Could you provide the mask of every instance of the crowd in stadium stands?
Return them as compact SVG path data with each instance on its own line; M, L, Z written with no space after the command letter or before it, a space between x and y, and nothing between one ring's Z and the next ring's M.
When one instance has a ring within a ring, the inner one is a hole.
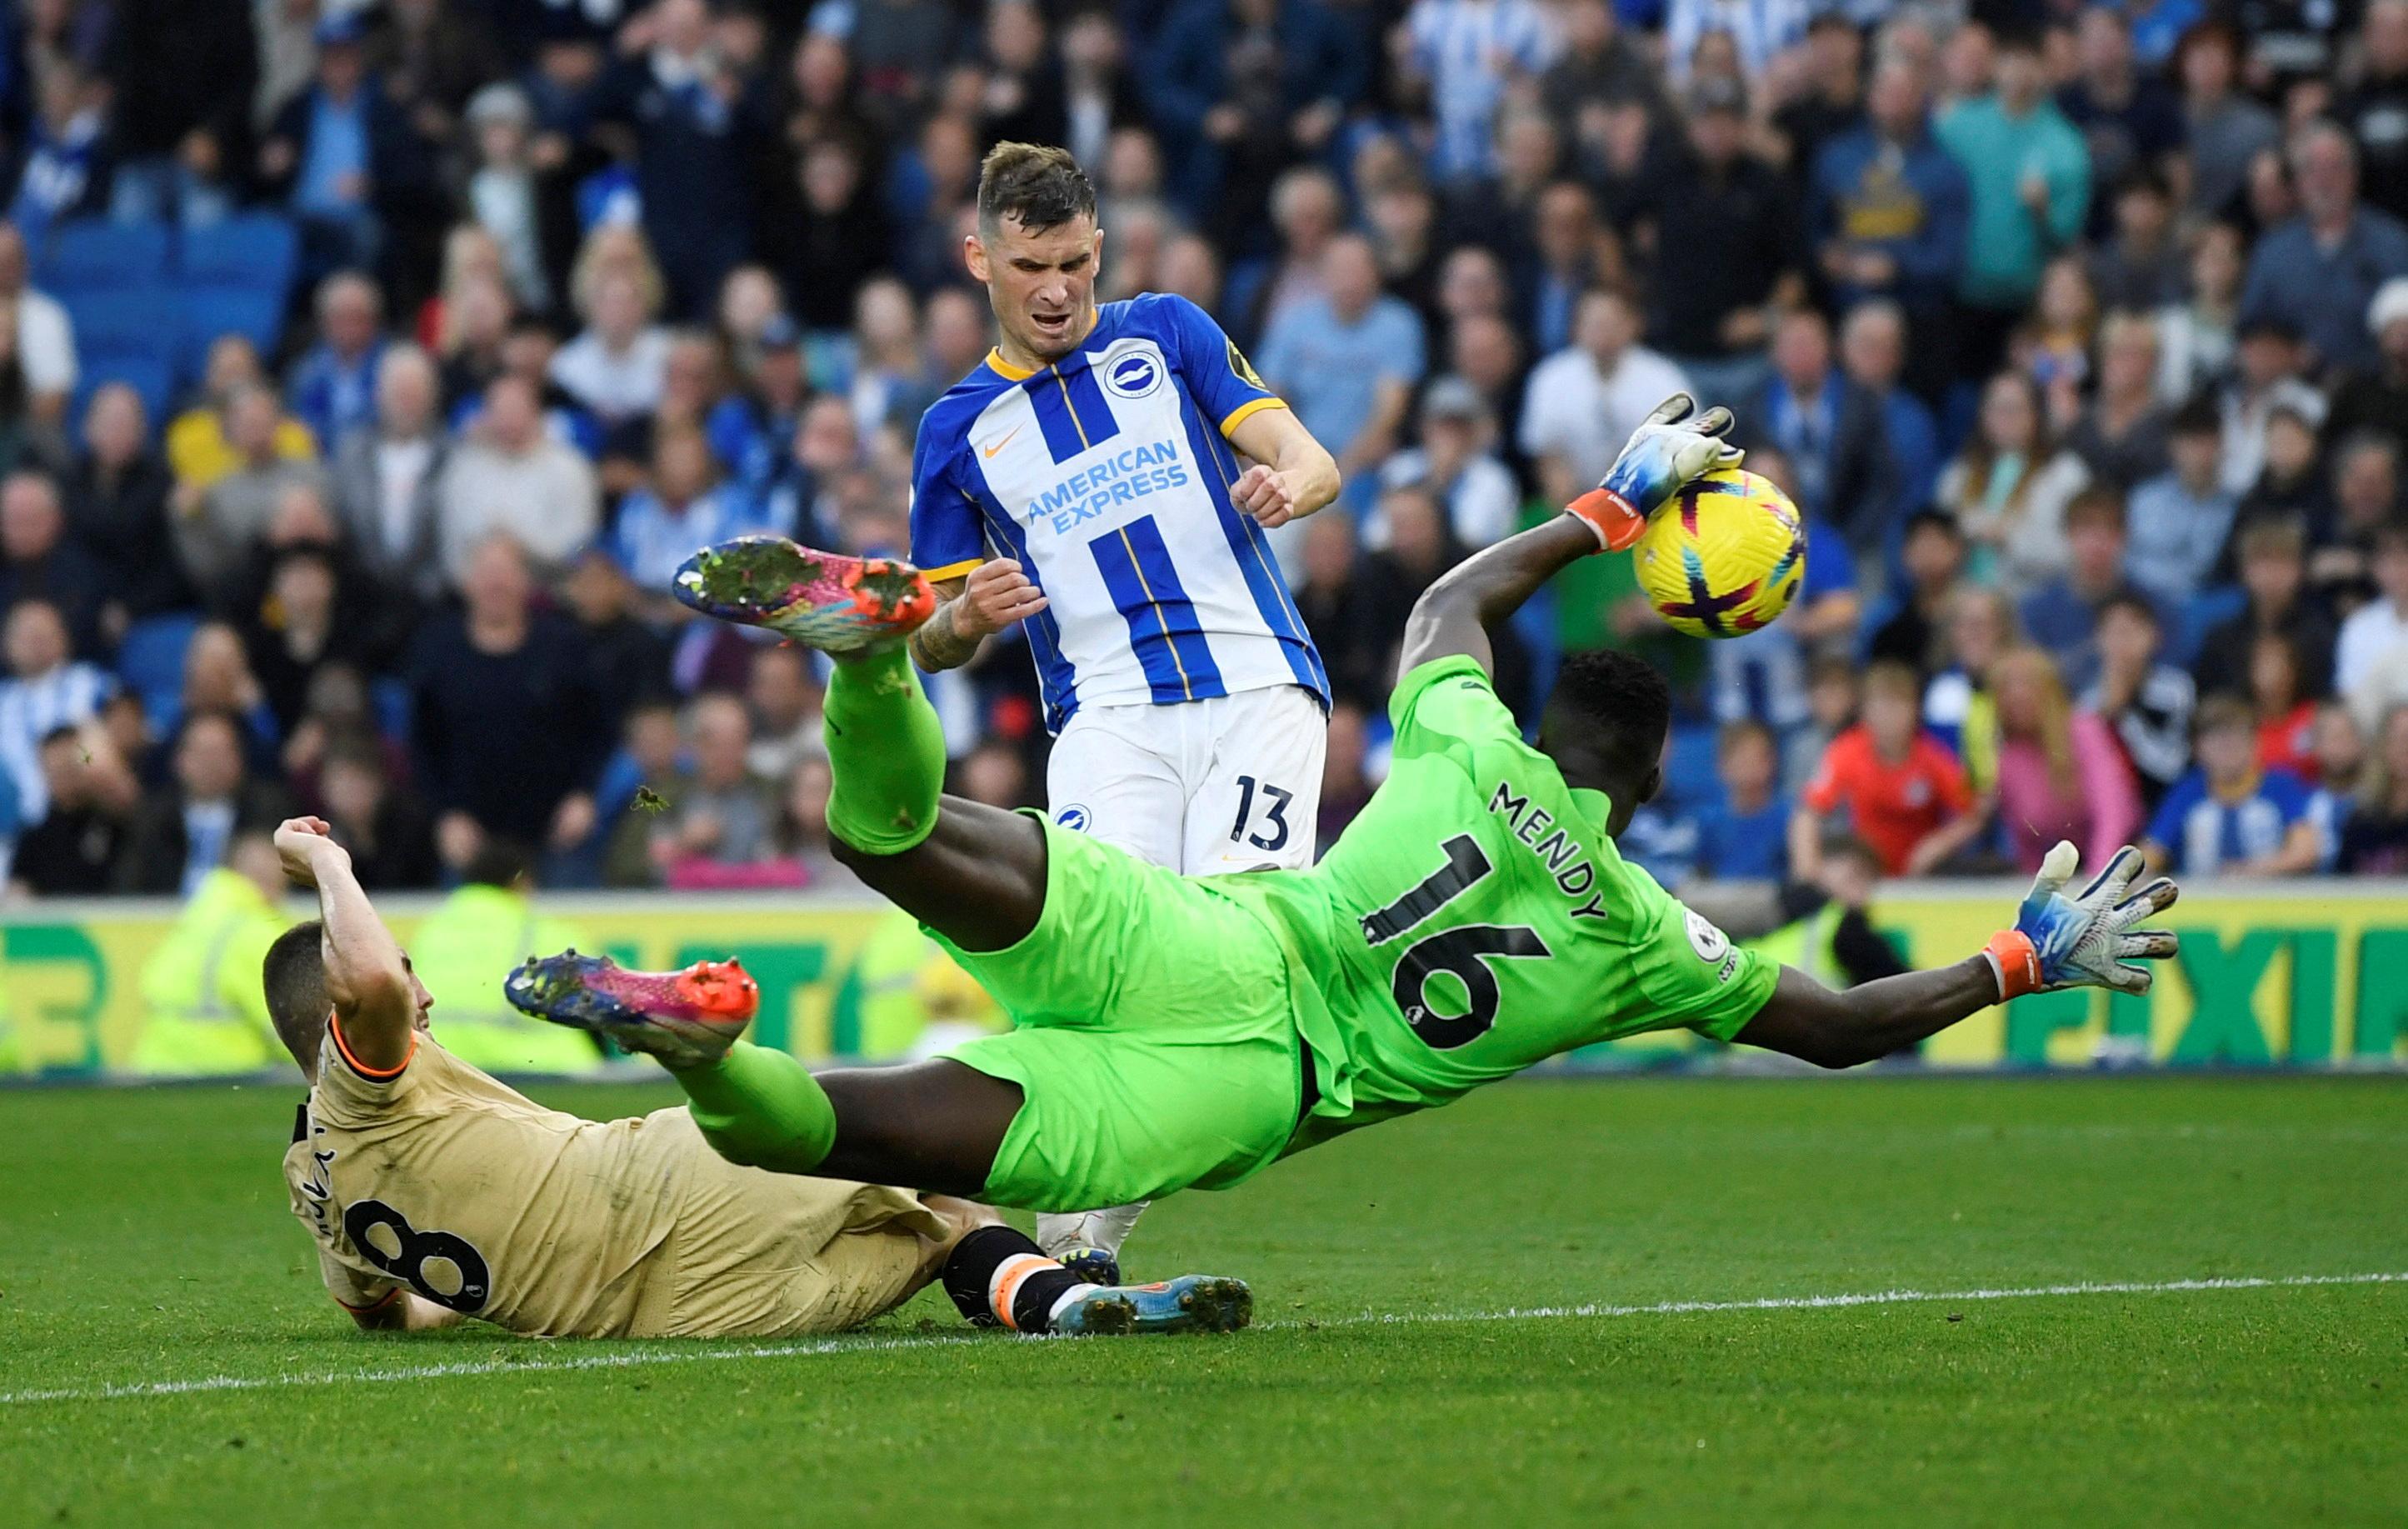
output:
M2060 836L2094 854L2132 839L2187 875L2408 872L2408 0L25 0L0 21L0 826L17 894L191 892L249 831L302 807L330 819L373 890L441 886L514 846L552 886L786 887L832 882L814 659L684 615L663 590L699 544L754 528L853 550L907 551L911 436L922 409L986 353L991 321L959 260L982 151L1004 138L1068 145L1100 188L1104 298L1174 291L1212 311L1342 465L1341 503L1280 534L1279 552L1336 690L1320 830L1326 844L1381 775L1394 649L1412 600L1448 566L1595 482L1644 410L1681 386L1737 408L1753 465L1790 488L1813 527L1803 593L1777 626L1736 643L1672 637L1616 559L1583 564L1517 621L1499 679L1526 715L1567 647L1632 645L1674 674L1683 702L1665 796L1634 823L1627 849L1664 879L1811 876L1829 828L1848 824L1894 876L2028 871ZM1019 804L1039 789L1044 737L1026 654L1012 638L933 684L966 795Z

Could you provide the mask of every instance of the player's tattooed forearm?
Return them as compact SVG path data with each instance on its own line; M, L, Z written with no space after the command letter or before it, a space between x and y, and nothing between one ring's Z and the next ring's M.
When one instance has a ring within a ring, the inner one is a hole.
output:
M955 668L968 662L980 647L977 639L965 637L960 634L953 613L961 596L941 605L931 618L915 630L910 639L914 655L924 669L935 671Z

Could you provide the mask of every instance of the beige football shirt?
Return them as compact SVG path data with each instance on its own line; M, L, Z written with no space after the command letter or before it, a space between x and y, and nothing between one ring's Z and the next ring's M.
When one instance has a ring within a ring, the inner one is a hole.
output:
M927 1280L946 1223L903 1190L741 1168L716 1155L682 1107L601 1123L543 1107L450 1053L423 1033L403 1066L382 1075L351 1061L332 1024L284 1165L293 1208L316 1240L329 1293L353 1308L372 1306L403 1288L473 1317L524 1334L565 1336L779 1336L834 1331L864 1322L901 1302Z

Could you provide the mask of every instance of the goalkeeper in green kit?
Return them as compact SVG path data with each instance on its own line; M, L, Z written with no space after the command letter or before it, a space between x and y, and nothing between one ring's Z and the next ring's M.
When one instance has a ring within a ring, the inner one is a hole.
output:
M1439 1105L1572 1048L1641 1032L1681 1027L1839 1068L1882 1057L2020 993L2090 983L2142 992L2174 936L2133 926L2176 899L2170 880L2127 892L2142 861L2128 848L2077 894L2071 845L2054 850L2014 923L1965 961L1838 992L1736 946L1617 854L1614 837L1658 790L1670 693L1650 666L1612 650L1567 659L1534 749L1491 685L1487 630L1577 558L1627 549L1653 510L1690 479L1739 458L1720 438L1731 418L1676 394L1634 436L1604 482L1555 520L1475 554L1431 587L1411 613L1393 698L1394 770L1360 815L1314 868L1187 879L1039 817L939 795L946 752L901 638L934 608L928 584L906 564L814 552L771 537L736 541L699 553L679 575L679 596L709 614L779 630L836 658L824 715L835 783L827 817L841 860L924 926L1010 1014L1015 1028L910 1065L810 1072L791 1056L737 1041L754 1004L749 984L631 972L575 952L530 961L508 985L520 1007L659 1057L681 1083L704 1136L729 1159L779 1170L898 1184L1027 1208L1072 1211L1240 1183L1284 1155L1383 1119Z

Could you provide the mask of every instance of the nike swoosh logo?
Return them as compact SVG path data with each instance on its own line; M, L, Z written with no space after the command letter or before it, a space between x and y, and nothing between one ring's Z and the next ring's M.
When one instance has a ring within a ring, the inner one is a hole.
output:
M991 459L1006 447L1024 426L1015 426L1013 430L989 446L982 448L983 457Z

